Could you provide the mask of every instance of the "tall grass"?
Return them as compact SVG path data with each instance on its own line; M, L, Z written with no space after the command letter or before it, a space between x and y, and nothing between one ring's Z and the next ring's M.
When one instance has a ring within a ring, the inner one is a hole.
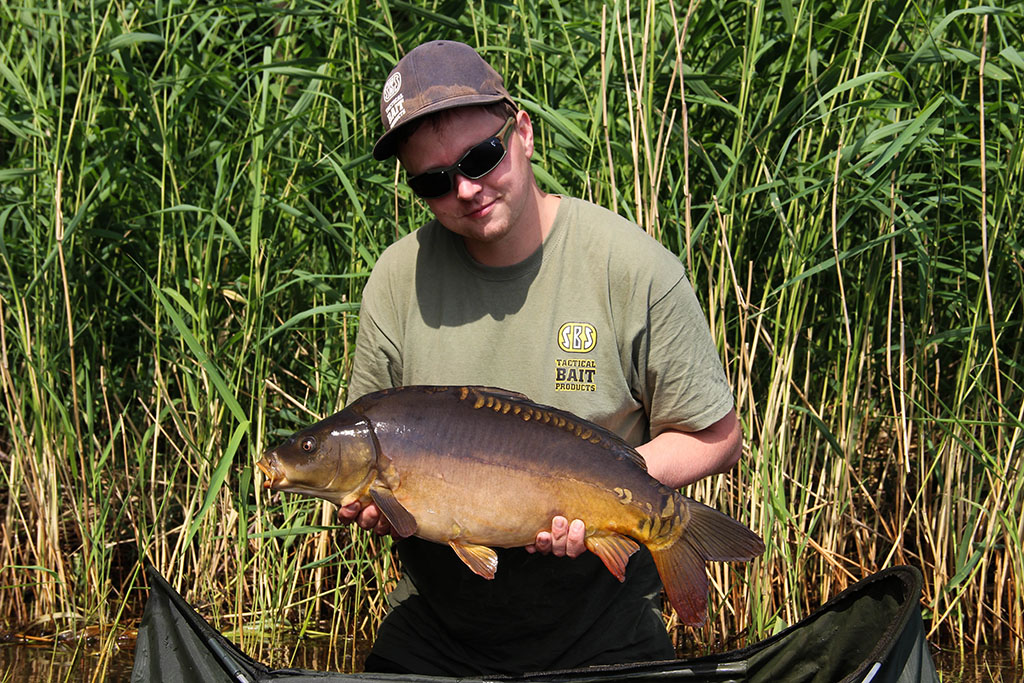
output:
M397 574L384 540L335 526L330 505L263 495L251 465L269 442L343 405L361 287L381 250L427 217L393 164L373 162L379 87L397 57L423 40L445 36L473 43L499 69L538 125L537 175L547 189L584 196L634 219L678 254L692 272L734 385L748 449L739 471L698 484L691 493L753 525L768 541L765 557L747 567L714 567L716 619L695 641L708 647L738 633L751 641L798 619L854 579L892 563L913 563L926 575L924 605L933 641L965 649L1010 642L1019 656L1024 622L1020 459L1022 444L1022 150L1022 2L998 7L940 4L745 2L350 2L250 4L44 2L0 6L0 443L0 631L50 633L98 625L111 638L139 612L145 596L138 563L147 557L224 629L259 654L281 634L332 633L342 666L355 638L370 636L385 608L383 592Z

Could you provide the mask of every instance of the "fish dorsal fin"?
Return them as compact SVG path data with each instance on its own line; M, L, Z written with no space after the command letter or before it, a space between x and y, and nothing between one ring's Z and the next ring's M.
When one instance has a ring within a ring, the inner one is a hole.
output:
M496 552L487 546L466 543L453 539L449 544L461 560L476 574L486 579L493 579L497 569L498 559Z
M485 397L490 396L496 399L503 400L509 400L530 402L529 397L521 393L497 387L484 386L480 385L470 385L459 388L463 393L463 399L471 392Z
M611 532L597 532L585 539L586 547L600 558L608 570L622 583L625 579L626 566L631 555L639 549L639 545L631 539L623 535Z
M370 488L370 494L374 502L389 522L396 533L403 538L414 535L418 528L418 523L410 512L399 502L390 489L379 487Z

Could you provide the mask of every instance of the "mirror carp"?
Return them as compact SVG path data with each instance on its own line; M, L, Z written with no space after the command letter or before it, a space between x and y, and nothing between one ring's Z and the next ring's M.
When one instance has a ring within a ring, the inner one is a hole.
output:
M587 546L620 581L624 581L627 562L642 542L651 552L668 598L683 622L696 627L704 623L707 609L706 561L748 561L765 551L761 538L735 520L664 485L648 474L642 456L614 433L565 411L532 402L526 396L496 388L409 386L369 393L329 418L300 431L264 455L257 465L266 476L265 488L315 496L342 506L355 501L375 503L400 537L415 536L450 546L471 571L490 580L498 569L495 548L532 545L538 532L549 529L554 515L585 521Z

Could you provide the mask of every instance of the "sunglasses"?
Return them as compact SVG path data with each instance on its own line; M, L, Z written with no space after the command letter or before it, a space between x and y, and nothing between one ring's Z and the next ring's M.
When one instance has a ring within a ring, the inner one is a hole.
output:
M407 178L407 183L416 195L425 199L439 198L452 190L455 183L454 176L456 172L471 180L479 179L492 171L500 164L507 154L506 141L516 119L513 115L507 119L505 123L494 135L472 147L453 165L443 168L431 170Z

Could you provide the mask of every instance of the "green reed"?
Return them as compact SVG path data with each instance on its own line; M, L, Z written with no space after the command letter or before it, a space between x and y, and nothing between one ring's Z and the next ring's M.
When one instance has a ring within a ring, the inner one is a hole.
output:
M0 415L0 630L51 633L98 625L112 635L142 608L141 557L150 559L219 626L258 654L282 635L332 634L342 663L356 637L369 637L386 608L382 593L397 575L385 540L335 525L330 505L264 494L252 465L267 444L343 406L362 284L382 249L426 219L393 163L377 164L368 155L378 131L377 90L397 56L423 40L445 36L473 43L500 70L537 125L537 175L546 188L590 198L636 220L687 263L721 349L745 427L747 452L737 472L696 485L691 493L752 525L767 538L767 554L748 567L713 567L715 619L694 647L740 632L752 640L796 620L856 578L892 563L911 563L925 572L925 613L936 641L967 648L1008 641L1024 630L1020 459L1022 243L1021 3L948 9L916 4L753 2L407 3L338 1L310 4L30 3L0 7Z

